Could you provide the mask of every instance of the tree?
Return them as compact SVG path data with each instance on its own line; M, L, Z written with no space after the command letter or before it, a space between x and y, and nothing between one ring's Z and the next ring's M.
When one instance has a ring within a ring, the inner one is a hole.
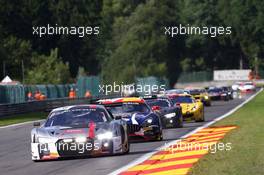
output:
M54 49L56 50L52 50L49 56L41 55L33 55L33 63L34 65L32 69L28 70L26 77L26 79L27 83L32 84L59 84L68 83L69 81L70 76L69 67L68 63L64 64L61 59L58 55L58 49Z
M220 1L218 4L219 18L224 21L226 25L230 25L233 29L233 33L230 38L234 45L238 45L240 52L241 58L244 62L249 63L253 63L255 58L261 56L261 51L263 54L264 29L264 25L263 21L264 15L263 13L264 9L264 2L261 0L253 0L255 1L247 0L242 1L238 0L232 0L230 1Z
M171 7L169 5L170 1L163 2L152 0L142 4L138 5L134 12L128 17L119 17L113 25L113 34L111 54L104 62L102 72L104 79L111 82L114 81L130 83L133 82L135 77L155 75L160 76L166 76L167 71L166 52L168 43L165 35L163 35L163 28L171 17L169 12Z

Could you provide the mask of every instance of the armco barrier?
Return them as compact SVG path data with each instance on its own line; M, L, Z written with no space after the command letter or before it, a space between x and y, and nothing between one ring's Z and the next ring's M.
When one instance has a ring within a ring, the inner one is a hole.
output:
M33 101L21 103L13 104L4 104L0 105L0 118L3 117L20 114L23 114L33 112L48 112L55 108L64 106L80 104L89 104L97 99L102 99L109 98L120 97L120 95L118 94L113 94L115 95L111 95L105 96L106 95L95 96L92 98L79 98L73 99L65 98L49 100L39 101Z

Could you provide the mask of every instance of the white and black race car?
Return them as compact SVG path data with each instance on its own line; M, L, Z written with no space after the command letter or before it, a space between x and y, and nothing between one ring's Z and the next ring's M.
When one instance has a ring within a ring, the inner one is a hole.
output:
M107 111L104 106L98 105L77 105L73 106L70 106L53 109L44 123L41 127L39 122L34 123L35 128L31 130L31 144L32 160L36 161L41 160L57 159L65 157L88 156L110 154L124 154L129 152L129 143L126 122L118 118L113 118L112 114Z

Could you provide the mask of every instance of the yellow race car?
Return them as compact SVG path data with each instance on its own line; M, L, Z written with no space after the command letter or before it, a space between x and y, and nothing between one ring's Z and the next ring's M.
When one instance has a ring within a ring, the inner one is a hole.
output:
M197 122L202 122L205 120L204 113L204 106L201 100L197 99L199 100L194 99L191 95L187 94L170 94L169 97L173 102L176 105L180 105L182 109L182 113L184 121L185 120L194 120Z
M211 99L206 90L201 88L193 88L195 89L191 89L187 90L190 95L192 95L195 99L200 100L201 100L202 103L206 106L211 106Z

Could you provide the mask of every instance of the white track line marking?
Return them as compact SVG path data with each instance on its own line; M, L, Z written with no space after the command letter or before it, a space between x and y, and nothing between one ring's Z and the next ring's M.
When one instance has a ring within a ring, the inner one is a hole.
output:
M128 164L116 170L109 174L107 175L115 175L119 174L124 171L146 160L159 151L159 150L167 148L170 146L175 144L181 140L199 131L200 130L205 128L217 122L218 121L223 119L232 114L242 107L254 98L261 92L263 91L263 88L261 88L258 92L250 97L245 101L228 112L221 116L216 118L212 121L204 124L204 125L199 127L192 131L184 135L178 139L170 142L156 149L156 151L142 155L142 156Z

